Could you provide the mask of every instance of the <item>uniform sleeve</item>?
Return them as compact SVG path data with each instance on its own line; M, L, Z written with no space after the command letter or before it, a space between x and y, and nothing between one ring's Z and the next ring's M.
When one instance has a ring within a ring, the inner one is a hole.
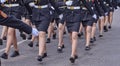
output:
M30 16L31 14L32 16L32 7L29 6L29 3L34 2L33 0L26 0L26 3L25 1L24 5L27 10Z
M99 12L100 12L99 4L98 4L97 0L94 0L96 10Z
M113 6L116 10L117 8L117 0L113 0Z
M111 1L110 0L106 0L106 3L109 4L110 8L111 7L113 6Z
M62 13L61 9L60 11L58 7L56 7L54 0L49 0L50 4L54 7L56 12L60 15Z
M100 3L101 8L102 7L105 12L107 12L107 9L105 5L103 0L98 0Z
M82 1L85 6L89 11L93 16L94 14L94 12L88 3L84 0L82 0Z

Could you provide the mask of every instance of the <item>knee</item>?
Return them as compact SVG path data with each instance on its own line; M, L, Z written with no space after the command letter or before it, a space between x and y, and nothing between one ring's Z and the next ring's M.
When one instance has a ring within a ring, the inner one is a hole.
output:
M45 34L46 36L45 32L40 32L39 35L40 38L45 38Z
M87 33L91 33L91 30L89 29L86 30Z
M72 36L72 40L77 40L78 35L77 34L73 34Z
M14 29L9 29L8 32L7 36L8 35L13 35L15 31Z
M63 26L59 26L59 29L60 31L63 30Z

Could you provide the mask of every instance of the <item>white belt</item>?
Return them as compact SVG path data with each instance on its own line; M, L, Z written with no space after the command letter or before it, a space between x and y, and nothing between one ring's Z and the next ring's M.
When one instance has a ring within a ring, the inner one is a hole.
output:
M108 6L109 6L109 4L105 4Z
M83 10L87 10L87 8L86 7L82 7Z
M43 8L47 8L48 6L49 5L45 5L39 6L36 5L33 7L41 9Z
M106 2L103 3L106 4Z
M58 7L61 8L66 8L66 6L60 6L62 7Z
M18 4L6 4L3 6L8 7L16 7L20 5Z
M76 9L80 9L80 7L78 6L70 6L66 8L73 10Z

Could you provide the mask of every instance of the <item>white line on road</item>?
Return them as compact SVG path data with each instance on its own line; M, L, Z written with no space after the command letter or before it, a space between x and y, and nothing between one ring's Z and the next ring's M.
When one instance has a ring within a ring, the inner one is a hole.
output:
M16 43L18 44L18 45L28 40L23 40ZM0 50L0 52L2 52L6 49L4 48ZM12 45L11 49L13 47Z

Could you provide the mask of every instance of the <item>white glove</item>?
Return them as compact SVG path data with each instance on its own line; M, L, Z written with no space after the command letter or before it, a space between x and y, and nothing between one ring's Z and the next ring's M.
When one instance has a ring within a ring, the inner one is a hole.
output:
M34 7L35 6L34 2L32 2L28 4L30 5L28 6Z
M69 6L71 6L73 2L74 1L68 0L70 1L66 1L66 5Z
M95 13L92 17L95 19L97 19L97 15Z
M52 6L50 7L54 10L56 9Z
M113 9L111 6L110 9Z
M118 6L117 7L118 10L120 7Z
M2 3L6 2L6 0L0 0L1 4Z
M51 10L50 12L51 16L53 14Z
M32 28L32 35L37 36L38 36L38 32L39 33L37 29L36 28Z
M106 12L105 14L107 17L108 13L108 12Z
M63 18L63 14L60 14L59 17L61 20Z
M104 17L105 16L100 16L99 19L103 19Z
M94 8L95 7L91 7L92 11Z

